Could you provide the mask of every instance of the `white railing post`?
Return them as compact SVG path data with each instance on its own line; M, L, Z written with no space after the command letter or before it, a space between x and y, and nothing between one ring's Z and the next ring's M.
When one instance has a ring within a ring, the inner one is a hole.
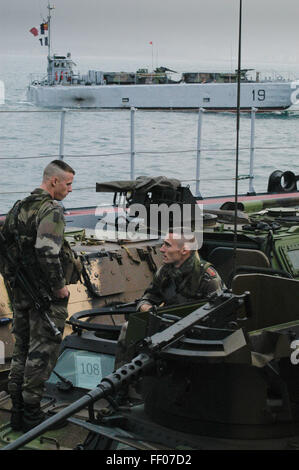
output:
M5 86L3 81L1 79L0 82L0 104L4 104L5 102Z
M65 123L66 109L62 109L61 118L60 135L60 139L59 156L60 160L63 160L64 156L64 147Z
M257 109L257 108L252 107L251 110L251 126L250 147L250 159L249 180L249 193L255 193L254 186L253 187L254 171L254 163L255 143L255 117Z
M196 196L200 196L200 168L201 148L201 141L202 121L202 117L204 110L203 108L199 108L198 117L197 139L197 148L196 169L196 188L195 192Z
M130 176L131 180L135 179L135 116L136 108L132 107L131 106L130 118L131 116L130 123L130 129L131 133L130 138L131 152L130 150L131 155L130 174Z

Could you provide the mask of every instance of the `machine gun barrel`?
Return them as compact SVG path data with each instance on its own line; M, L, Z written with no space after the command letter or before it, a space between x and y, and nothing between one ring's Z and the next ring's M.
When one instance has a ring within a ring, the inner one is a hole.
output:
M16 278L20 287L31 299L37 311L39 311L46 321L53 332L54 336L58 336L62 334L50 318L46 310L49 309L50 297L46 299L44 298L32 288L32 277L30 274L30 279L28 279L28 274L25 270L23 266L16 266L16 264L8 252L6 248L6 241L4 235L0 232L0 252L3 258L7 261L9 265L15 269L16 274Z
M153 366L155 361L154 359L145 354L140 354L129 363L116 370L115 372L104 378L98 386L64 409L21 436L13 442L0 450L15 450L25 445L48 430L51 426L61 422L73 415L94 402L113 394L123 385L130 382L139 376L140 372Z
M231 320L236 320L239 309L244 304L247 312L248 300L248 293L238 296L231 293L224 293L215 300L215 303L209 303L197 309L164 330L144 339L140 346L141 353L137 356L129 363L121 367L114 372L103 379L99 385L75 402L26 433L0 450L14 450L23 446L48 430L51 426L64 420L96 401L116 393L123 385L127 385L137 379L141 374L153 367L160 354L184 336L190 328L198 324L218 326L225 324L227 325Z

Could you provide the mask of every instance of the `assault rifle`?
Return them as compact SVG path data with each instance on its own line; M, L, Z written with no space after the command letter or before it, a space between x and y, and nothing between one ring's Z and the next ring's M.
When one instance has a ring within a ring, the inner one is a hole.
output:
M101 380L100 384L75 402L37 426L0 450L10 450L17 449L23 446L45 432L54 425L63 421L84 408L103 398L113 395L123 386L133 382L138 379L140 375L152 369L157 361L179 341L183 339L189 330L199 324L206 326L216 326L224 325L229 326L233 321L235 325L239 318L240 308L250 317L249 293L247 292L238 296L230 292L224 293L213 301L199 308L162 331L155 334L142 340L139 348L140 354L134 358L131 362L121 367L111 374ZM242 332L240 334L244 339L238 341L238 348L241 344L247 344ZM241 317L245 320L248 317Z
M55 337L62 334L50 318L47 312L49 309L51 301L52 300L50 296L45 294L40 293L38 289L34 289L35 281L32 276L28 271L25 266L18 262L16 263L9 253L7 249L5 236L0 232L0 255L5 261L8 265L15 273L17 283L21 289L31 300L33 304L35 309L43 316L45 320L48 324Z

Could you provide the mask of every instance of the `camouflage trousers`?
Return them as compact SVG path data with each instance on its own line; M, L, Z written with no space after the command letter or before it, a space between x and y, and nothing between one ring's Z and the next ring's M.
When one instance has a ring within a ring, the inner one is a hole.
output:
M13 311L13 327L12 331L15 337L15 344L12 359L8 385L8 390L11 395L21 389L25 403L32 404L39 404L44 392L44 385L56 364L59 352L61 341L61 337L54 336L49 326L40 313L36 311L26 297L15 288L14 294ZM48 314L59 330L63 333L66 317L67 319L67 305L68 299L59 299L51 304Z

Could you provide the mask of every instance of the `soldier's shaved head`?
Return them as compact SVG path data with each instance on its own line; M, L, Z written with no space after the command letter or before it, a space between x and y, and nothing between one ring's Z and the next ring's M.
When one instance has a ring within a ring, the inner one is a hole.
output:
M178 246L181 248L184 246L188 249L191 250L196 250L198 247L197 241L196 234L192 231L183 227L176 227L169 229L168 235L169 234L171 234L173 239L176 240Z
M163 245L161 246L160 251L163 255L163 264L172 264L178 268L191 256L192 252L196 252L197 246L196 237L194 233L189 230L182 228L176 229L170 229L166 235L164 239Z
M75 172L73 168L62 160L54 160L48 164L44 170L43 177L43 182L47 181L54 176L61 177L66 173L71 173L75 176Z
M75 173L72 167L66 163L60 160L54 160L46 166L43 175L43 180L40 188L46 191L51 195L53 199L60 201L64 199L72 190L72 185Z

